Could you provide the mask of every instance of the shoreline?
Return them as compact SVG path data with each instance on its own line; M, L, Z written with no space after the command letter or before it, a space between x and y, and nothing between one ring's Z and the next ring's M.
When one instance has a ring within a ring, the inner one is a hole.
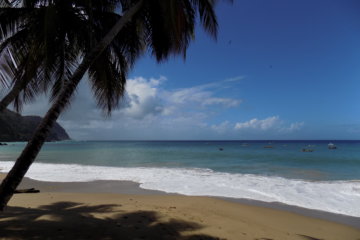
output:
M99 194L103 193L114 194L139 195L160 195L183 196L189 196L175 193L169 193L162 191L145 189L141 188L139 183L131 181L105 180L101 180L86 182L55 182L39 181L25 177L19 188L34 188L38 189L42 192L78 193L90 193ZM300 207L279 202L265 202L257 200L241 198L232 198L212 196L203 196L206 197L223 200L231 202L248 205L258 207L263 207L276 210L284 211L304 216L333 222L349 226L360 230L360 217L356 217L312 209ZM0 180L5 175L0 172ZM190 196L191 197L202 197L200 196Z
M360 228L342 221L340 216L332 214L336 221L331 221L325 213L319 212L315 214L324 215L323 219L313 216L316 211L308 210L312 216L307 216L305 209L298 209L301 213L294 213L294 207L290 206L290 211L279 205L262 203L258 201L212 197L187 196L178 194L169 194L164 192L141 189L138 183L126 181L105 181L83 182L45 182L24 178L19 188L34 188L39 189L41 193L29 193L15 194L5 211L0 216L0 238L5 240L34 239L141 239L198 240L202 239L211 240L273 240L277 239L292 240L318 240L322 239L331 240L360 240ZM5 174L0 174L1 179ZM351 218L343 217L348 220Z

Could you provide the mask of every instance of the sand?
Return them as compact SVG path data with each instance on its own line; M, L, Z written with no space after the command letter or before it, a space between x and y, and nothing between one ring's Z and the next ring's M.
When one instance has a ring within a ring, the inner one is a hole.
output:
M194 197L166 194L156 191L149 191L138 188L136 183L126 182L105 181L90 183L50 183L25 180L21 187L34 187L41 190L41 193L27 194L16 194L11 200L7 209L0 216L0 239L126 239L168 239L193 240L197 239L266 240L284 240L288 239L311 240L321 239L332 240L360 240L360 229L346 225L302 215L282 210L246 204L209 197Z

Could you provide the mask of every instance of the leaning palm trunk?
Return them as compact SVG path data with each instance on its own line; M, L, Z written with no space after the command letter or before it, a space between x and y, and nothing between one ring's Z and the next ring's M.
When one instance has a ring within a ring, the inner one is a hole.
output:
M143 0L140 0L139 2L126 12L123 16L108 33L90 53L85 56L82 62L72 76L67 82L66 86L62 90L58 97L41 122L31 139L28 143L18 159L16 160L15 164L0 186L0 211L3 211L8 202L12 196L17 187L20 183L31 165L40 151L47 137L49 132L61 113L69 102L70 99L80 81L92 63L104 50L111 42L124 26L134 15L141 7Z

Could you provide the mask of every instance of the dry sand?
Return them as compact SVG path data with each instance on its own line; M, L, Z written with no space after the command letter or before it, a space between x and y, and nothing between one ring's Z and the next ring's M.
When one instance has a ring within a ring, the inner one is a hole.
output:
M289 239L310 240L323 239L330 240L334 239L343 240L360 240L360 229L332 222L304 216L286 211L264 207L248 205L209 197L192 197L177 195L162 194L156 191L148 191L137 188L135 183L127 182L121 182L122 188L121 192L115 182L79 183L48 183L26 180L21 187L34 187L41 190L41 193L29 194L17 194L11 199L9 206L0 218L0 239L129 239L168 239L193 240L197 239L266 240L284 240Z

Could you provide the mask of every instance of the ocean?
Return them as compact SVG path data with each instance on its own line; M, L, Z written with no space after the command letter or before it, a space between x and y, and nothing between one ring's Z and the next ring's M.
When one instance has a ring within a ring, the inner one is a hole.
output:
M351 216L360 217L360 141L64 141L45 144L40 154L26 176L35 180L63 182L106 180L127 180L140 183L141 188L197 196L212 196L250 199L268 202L276 202ZM8 143L8 146L0 146L0 172L8 172L26 143ZM338 148L332 150L328 149L329 142L334 143ZM303 152L302 149L311 149L313 152Z

